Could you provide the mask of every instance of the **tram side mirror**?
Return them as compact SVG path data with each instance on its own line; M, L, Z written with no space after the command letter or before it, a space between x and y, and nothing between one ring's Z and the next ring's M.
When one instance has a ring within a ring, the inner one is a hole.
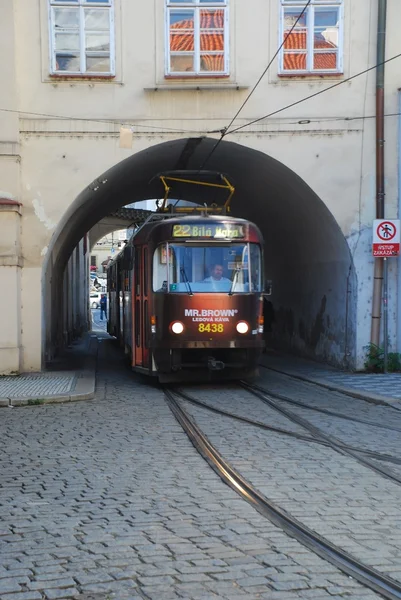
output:
M264 295L269 296L272 294L272 281L270 280L266 280L268 281L265 281L263 293Z

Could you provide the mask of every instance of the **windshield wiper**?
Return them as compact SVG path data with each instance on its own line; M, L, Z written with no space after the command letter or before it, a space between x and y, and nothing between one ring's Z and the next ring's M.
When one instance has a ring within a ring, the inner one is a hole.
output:
M193 295L193 294L189 281L184 268L183 265L180 269L180 271L183 277L184 281L187 285L188 289L188 295Z
M235 286L237 282L238 278L238 275L241 269L239 268L241 267L236 267L232 282L230 290L228 293L228 295L233 295Z

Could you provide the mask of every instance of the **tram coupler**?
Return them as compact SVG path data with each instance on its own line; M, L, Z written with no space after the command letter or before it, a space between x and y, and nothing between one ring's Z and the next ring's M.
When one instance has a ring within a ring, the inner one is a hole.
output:
M208 369L210 370L219 371L217 370L222 370L225 368L225 364L223 361L219 361L217 360L213 357L208 357Z

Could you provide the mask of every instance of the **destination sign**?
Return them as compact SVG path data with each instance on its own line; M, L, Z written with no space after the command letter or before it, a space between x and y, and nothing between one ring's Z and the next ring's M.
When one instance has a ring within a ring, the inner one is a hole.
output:
M245 237L246 234L244 225L234 224L225 224L223 223L219 224L214 223L210 224L177 224L173 225L173 230L172 234L174 238L188 238L221 239L240 239Z

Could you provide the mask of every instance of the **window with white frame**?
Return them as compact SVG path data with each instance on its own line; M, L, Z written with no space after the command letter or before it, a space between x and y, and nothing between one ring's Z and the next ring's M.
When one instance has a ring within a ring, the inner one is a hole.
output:
M228 75L229 71L228 58L228 0L166 0L167 12L166 75L179 76L211 76Z
M50 39L51 61L51 73L55 74L96 76L97 75L114 75L114 33L113 0L49 0L50 10Z
M284 74L321 73L335 73L342 72L343 0L313 0L301 16L307 0L281 0L281 40L286 39L281 53L280 72ZM294 29L290 32L296 22Z

